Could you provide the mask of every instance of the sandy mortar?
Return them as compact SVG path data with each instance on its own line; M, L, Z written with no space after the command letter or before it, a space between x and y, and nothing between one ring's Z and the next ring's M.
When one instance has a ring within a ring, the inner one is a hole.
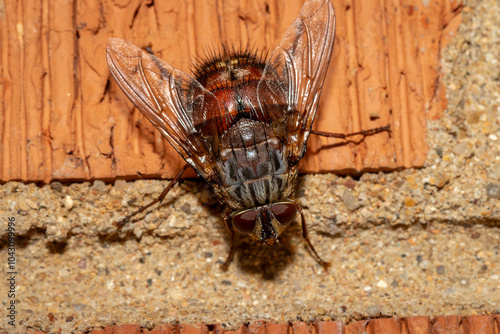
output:
M317 264L307 249L298 222L284 234L287 247L264 248L247 238L238 237L236 257L226 273L218 267L229 251L229 236L220 217L221 209L209 188L199 180L185 180L171 192L161 205L149 210L119 232L112 224L129 212L151 201L168 185L168 181L142 180L134 182L62 184L56 182L42 187L13 182L0 186L2 225L2 251L6 249L6 227L8 217L15 217L17 242L17 331L22 332L29 328L47 331L85 331L98 326L136 322L147 327L175 321L183 323L222 323L229 328L237 328L241 323L259 320L279 322L295 320L351 320L384 316L491 314L500 312L500 65L497 60L500 53L500 3L495 0L469 0L466 4L459 32L442 54L442 70L445 75L449 107L441 119L428 122L428 143L430 148L426 166L422 169L342 177L331 174L302 176L296 193L298 201L304 208L311 239L319 254L332 264L328 274ZM1 289L2 308L8 304L7 292ZM0 330L10 330L2 316ZM7 265L2 265L2 279L7 276Z

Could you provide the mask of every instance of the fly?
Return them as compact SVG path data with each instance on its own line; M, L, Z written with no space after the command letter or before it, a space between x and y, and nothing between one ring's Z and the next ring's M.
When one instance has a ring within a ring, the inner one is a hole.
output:
M146 116L185 160L186 164L157 199L128 216L116 225L120 228L133 216L161 201L178 181L188 167L192 167L196 173L212 186L220 201L225 207L223 218L231 236L231 247L223 268L227 268L233 257L235 231L252 236L268 247L278 242L283 231L300 215L302 226L302 234L317 262L326 269L328 265L317 253L309 239L303 210L293 198L300 162L306 151L306 145L310 134L344 139L353 135L366 135L389 130L388 126L347 135L313 131L312 126L333 48L335 31L335 14L330 0L307 0L297 18L287 30L279 45L266 57L250 50L236 50L225 45L221 52L196 66L192 76L171 66L166 62L122 39L110 38L107 48L107 61L112 75L120 87L137 108Z

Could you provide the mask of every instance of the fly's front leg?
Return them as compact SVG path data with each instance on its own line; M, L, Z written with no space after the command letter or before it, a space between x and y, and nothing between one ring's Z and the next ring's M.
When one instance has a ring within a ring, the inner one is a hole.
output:
M185 171L186 171L189 166L187 163L176 175L174 178L164 190L157 199L154 200L148 204L142 207L136 211L128 215L122 220L118 222L113 223L119 230L127 223L129 219L138 214L144 211L155 204L160 202L165 198L168 193L180 179L180 178Z
M314 130L311 130L311 134L319 135L319 136L335 138L343 139L348 140L349 137L360 135L364 137L359 141L354 141L352 142L358 143L360 142L367 136L373 135L382 132L387 132L390 134L391 128L390 130L390 125L386 125L386 126L375 128L347 134L343 134L327 132Z
M230 233L230 248L229 253L225 261L221 266L222 271L227 271L229 266L233 259L235 250L234 241L235 232L230 221L230 214L232 210L228 209L226 209L223 214L223 217L225 224L227 228Z
M307 226L306 225L305 216L303 212L303 210L295 201L294 203L297 209L300 213L301 217L302 231L303 237L306 241L316 261L323 267L325 271L329 271L328 270L330 263L323 260L321 258L316 251L311 242L308 236Z

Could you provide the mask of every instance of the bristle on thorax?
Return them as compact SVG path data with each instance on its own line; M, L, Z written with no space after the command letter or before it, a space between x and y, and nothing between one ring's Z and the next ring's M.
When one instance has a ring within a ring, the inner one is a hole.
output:
M193 73L198 81L207 89L212 92L227 88L231 89L248 83L253 80L259 80L265 67L266 54L264 52L258 53L255 49L247 48L238 50L231 46L225 45L217 50L212 49L205 53L203 58L197 57L198 64L194 64Z
M224 46L221 51L205 54L205 60L199 59L199 64L194 66L193 72L198 82L214 95L218 101L220 106L220 112L216 109L210 110L209 114L205 114L203 124L199 124L205 131L212 132L215 125L218 129L218 133L223 133L241 118L265 121L266 117L263 112L259 110L259 103L257 95L257 88L266 66L266 55L263 53L258 54L252 49L246 49L240 51Z

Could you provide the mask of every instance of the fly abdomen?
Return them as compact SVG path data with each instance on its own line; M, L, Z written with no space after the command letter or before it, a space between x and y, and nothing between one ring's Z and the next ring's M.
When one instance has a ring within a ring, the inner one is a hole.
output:
M285 192L288 183L289 175L288 163L285 157L285 149L274 135L272 130L267 124L257 121L242 119L230 128L223 136L221 142L221 153L220 160L217 165L221 176L222 185L229 193L232 198L246 207L258 206L278 200Z
M246 208L256 207L275 202L278 202L286 190L286 181L289 176L286 174L267 176L262 178L244 181L235 185L226 187L226 190L232 199L242 204Z

